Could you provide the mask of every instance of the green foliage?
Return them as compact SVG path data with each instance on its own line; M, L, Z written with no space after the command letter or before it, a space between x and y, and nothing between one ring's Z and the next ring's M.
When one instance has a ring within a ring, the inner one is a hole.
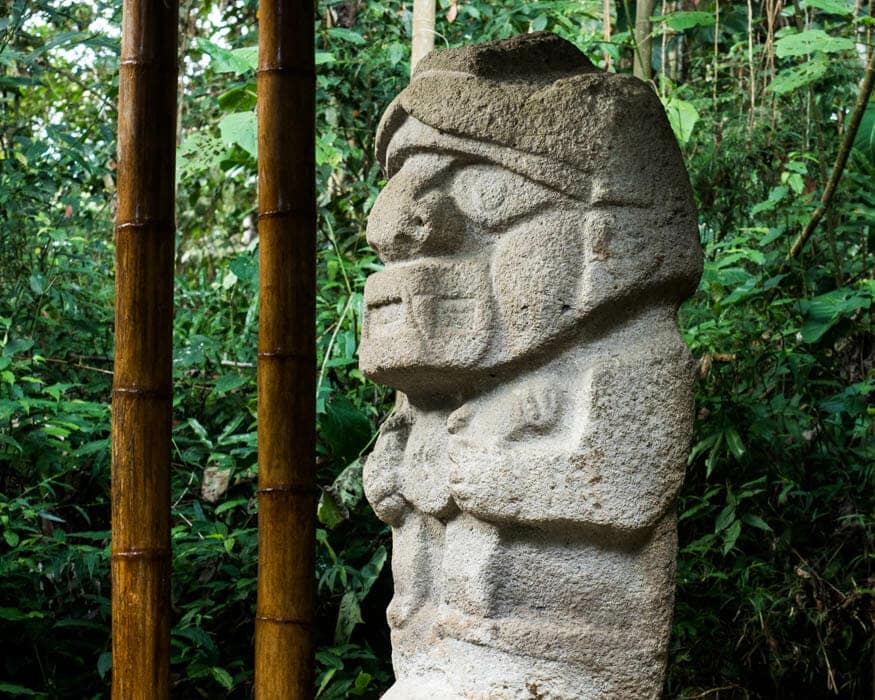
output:
M671 123L684 149L698 202L707 263L698 294L680 310L683 331L699 363L696 433L679 510L681 550L675 623L666 693L667 697L867 697L871 695L873 548L873 348L871 319L875 163L870 108L836 200L799 261L786 261L789 245L815 209L863 71L854 46L870 21L843 0L808 0L800 3L801 32L790 5L778 18L773 45L757 2L748 46L746 5L709 2L654 18L654 68ZM118 3L5 0L0 20L0 471L0 694L45 697L105 697L109 672L109 401L111 381L115 83L120 13ZM257 544L255 385L258 271L255 223L255 1L183 3L184 76L178 161L178 234L174 369L172 693L179 697L249 697ZM375 697L392 682L384 611L390 595L389 536L362 498L361 468L378 426L391 409L391 393L366 381L356 367L364 278L380 265L364 239L365 218L383 182L372 152L375 126L387 103L408 82L411 6L395 0L320 1L316 8L317 148L319 226L317 318L318 510L318 698ZM600 1L466 2L438 2L438 47L546 29L567 36L599 63L610 57L614 70L631 72L632 44L623 2L614 7L612 41L603 41Z
M872 257L872 165L862 152L854 154L832 208L800 262L787 262L788 247L815 210L842 134L828 116L853 105L863 65L852 51L854 25L843 3L807 3L816 24L799 30L791 15L774 45L775 73L755 73L756 105L752 113L748 85L738 86L733 74L751 76L744 57L730 50L747 40L745 27L727 28L719 38L721 82L709 98L682 84L678 89L697 106L701 119L685 151L699 202L706 263L700 290L680 313L686 339L701 364L697 398L698 419L687 480L679 507L681 547L674 632L666 693L670 697L694 697L720 689L729 697L869 697L871 681L875 437L873 428ZM701 71L713 64L713 52L701 52ZM755 45L754 54L770 61L766 47Z

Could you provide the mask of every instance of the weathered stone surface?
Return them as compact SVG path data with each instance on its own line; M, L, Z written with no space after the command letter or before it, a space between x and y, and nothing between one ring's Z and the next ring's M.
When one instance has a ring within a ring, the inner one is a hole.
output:
M431 53L420 63L410 85L388 108L378 135L378 155L390 179L369 216L368 238L387 265L367 280L360 364L366 376L399 389L396 411L385 423L364 473L366 494L379 516L393 527L395 596L388 610L397 680L386 699L651 698L661 693L673 599L676 540L675 499L681 484L692 424L692 360L677 331L676 306L693 291L702 268L691 188L676 144L654 91L634 78L600 72L572 45L550 34L531 34L501 42Z

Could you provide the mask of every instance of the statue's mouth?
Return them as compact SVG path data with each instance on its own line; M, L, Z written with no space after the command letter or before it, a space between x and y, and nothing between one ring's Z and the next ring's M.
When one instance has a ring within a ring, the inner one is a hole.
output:
M368 303L367 308L369 319L369 331L375 337L383 337L395 334L406 322L406 306L400 297L395 297L384 300Z
M470 329L472 321L476 317L477 299L469 296L464 296L433 294L411 294L405 299L398 295L383 299L367 301L369 332L374 338L391 336L402 330L408 323L422 331L426 330L421 326L439 323L447 333ZM412 307L417 313L408 314Z
M385 372L399 370L474 366L484 354L489 344L491 310L487 267L480 261L427 258L388 266L368 278L364 292L364 319L359 360L365 373L389 379Z

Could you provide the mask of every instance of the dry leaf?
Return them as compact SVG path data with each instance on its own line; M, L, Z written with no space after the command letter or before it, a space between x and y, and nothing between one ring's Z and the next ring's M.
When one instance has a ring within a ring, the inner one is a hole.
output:
M215 466L211 466L204 469L202 483L201 494L204 500L210 503L215 503L227 492L230 481L230 470L226 468L220 468Z

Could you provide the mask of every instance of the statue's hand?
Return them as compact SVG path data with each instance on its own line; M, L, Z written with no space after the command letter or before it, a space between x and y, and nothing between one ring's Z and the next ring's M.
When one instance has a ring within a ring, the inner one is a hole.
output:
M398 415L389 418L382 426L373 451L364 464L362 478L365 495L379 518L390 525L398 526L411 507L401 492L401 485L398 469L402 462L409 429L406 419Z
M450 416L447 423L449 433L448 454L451 465L449 476L450 490L459 508L481 519L496 522L541 522L555 510L551 488L544 484L544 477L553 478L565 474L575 438L563 418L566 409L564 392L549 383L535 380L518 389L502 389L494 395L465 405Z
M633 535L653 527L671 506L682 481L691 429L692 401L687 350L682 349L677 356L652 357L645 354L597 362L561 389L545 385L529 379L523 391L507 387L469 403L450 417L448 451L451 464L450 490L460 509L486 521L546 525L576 524Z

